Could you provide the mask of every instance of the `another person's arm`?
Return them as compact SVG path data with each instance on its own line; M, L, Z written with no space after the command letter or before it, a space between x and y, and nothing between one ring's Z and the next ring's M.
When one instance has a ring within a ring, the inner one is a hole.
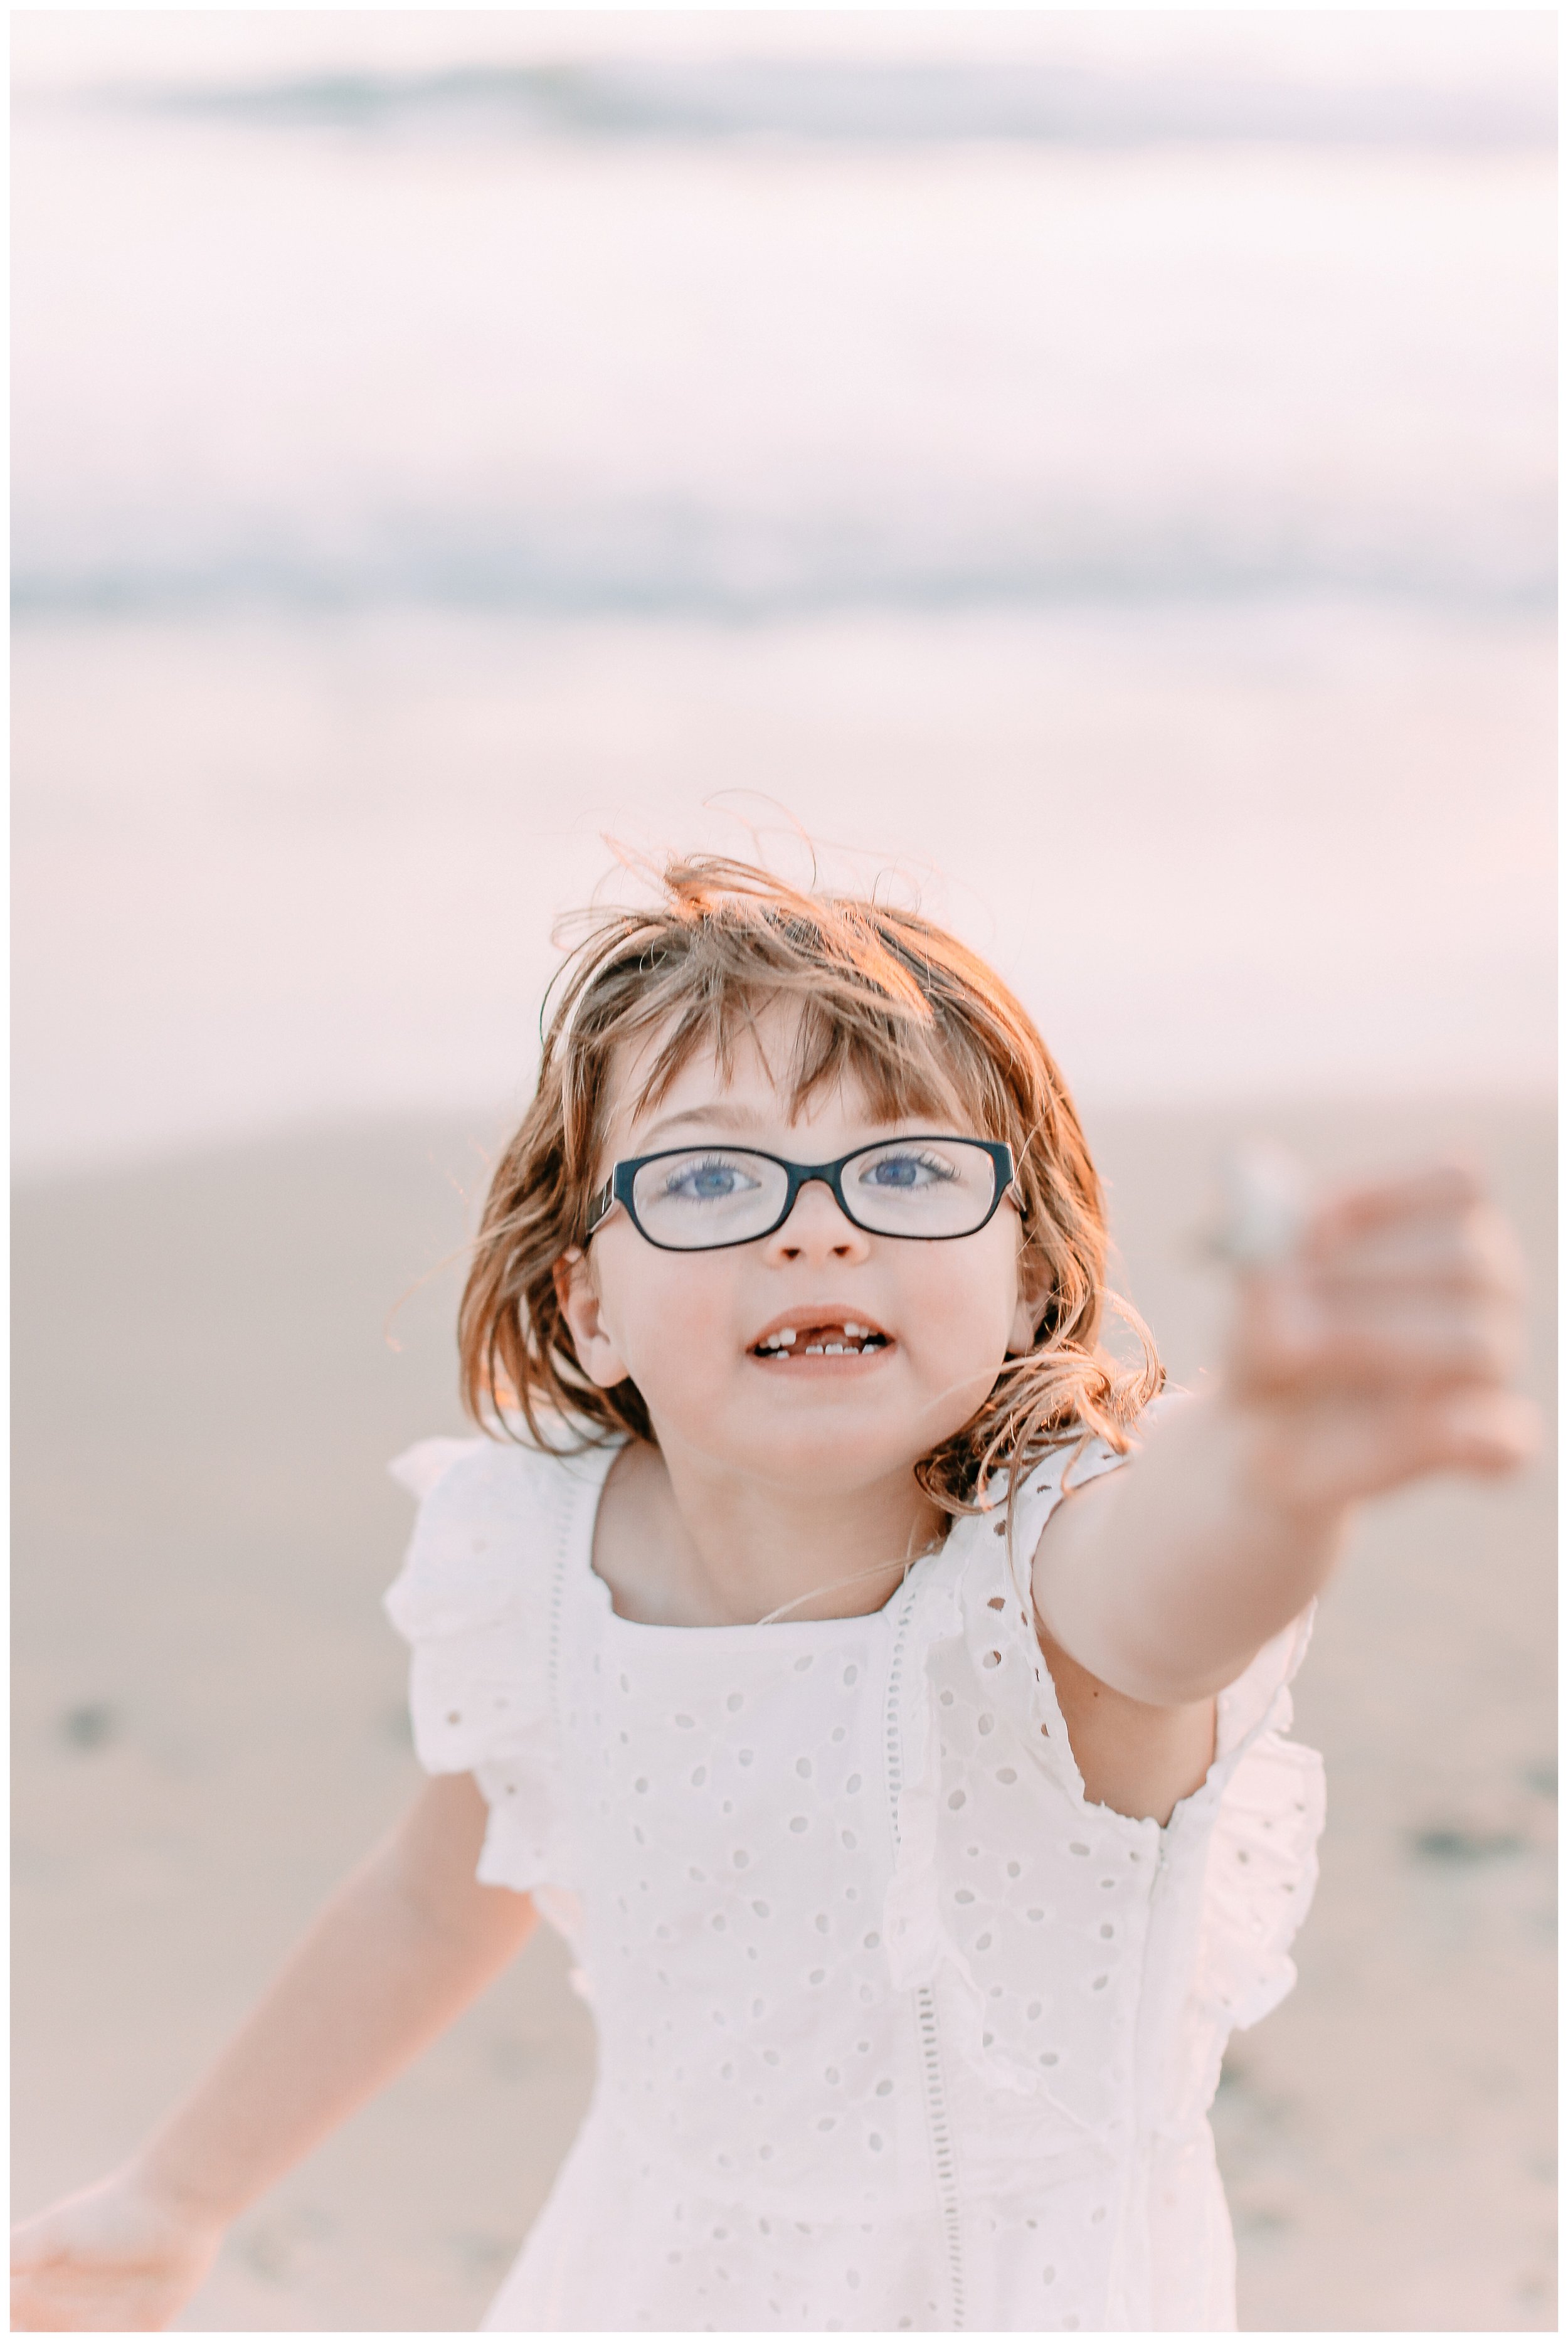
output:
M484 1802L469 1775L431 1781L394 1831L339 1888L255 2011L194 2091L122 2170L21 2226L13 2235L14 2330L151 2330L167 2326L203 2279L233 2218L446 2027L511 1959L536 1924L530 1897L477 1884L474 1874L484 1829Z
M1203 1777L1213 1739L1213 1696L1309 1603L1332 1571L1357 1502L1432 1472L1501 1473L1522 1462L1535 1443L1535 1411L1507 1386L1519 1350L1521 1277L1513 1236L1468 1173L1447 1168L1343 1194L1320 1210L1289 1259L1243 1279L1230 1357L1215 1390L1163 1412L1136 1457L1066 1498L1047 1523L1034 1561L1034 1591L1044 1646L1063 1679L1064 1713L1092 1796L1160 1817Z

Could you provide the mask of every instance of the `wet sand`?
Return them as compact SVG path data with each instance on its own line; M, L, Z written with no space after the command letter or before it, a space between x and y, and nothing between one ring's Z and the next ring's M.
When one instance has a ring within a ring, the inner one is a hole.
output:
M454 1270L429 1272L460 1243L492 1130L479 1118L302 1135L136 1170L25 1186L15 1208L15 2203L25 2212L120 2157L232 2025L326 1889L418 1786L402 1706L403 1653L377 1606L406 1538L409 1511L385 1459L419 1435L463 1428L451 1386ZM1297 1731L1328 1756L1331 1816L1318 1901L1299 1946L1300 1990L1230 2057L1215 2117L1240 2241L1242 2326L1255 2330L1550 2330L1553 2325L1555 1697L1552 1476L1543 1462L1501 1491L1435 1484L1369 1514L1324 1610L1297 1696ZM183 2326L195 2332L472 2328L540 2202L590 2087L592 2032L545 1936L429 2057L243 2220ZM1545 1107L1299 1107L1287 1111L1087 1117L1111 1189L1128 1284L1183 1381L1212 1356L1221 1293L1193 1244L1216 1147L1239 1127L1276 1131L1323 1170L1405 1160L1459 1143L1488 1162L1527 1246L1534 1285L1530 1385L1546 1397L1552 1356L1553 1135Z

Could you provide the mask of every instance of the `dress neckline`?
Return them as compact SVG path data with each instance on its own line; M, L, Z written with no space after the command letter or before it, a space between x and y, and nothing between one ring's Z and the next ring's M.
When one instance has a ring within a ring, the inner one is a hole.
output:
M630 1636L734 1638L751 1636L826 1639L838 1633L863 1628L878 1631L890 1627L900 1605L920 1575L951 1551L954 1529L938 1547L916 1556L884 1605L872 1611L818 1620L781 1619L694 1626L673 1626L628 1618L615 1608L611 1586L593 1566L593 1544L599 1508L610 1469L627 1439L620 1438L605 1442L582 1460L589 1466L574 1474L578 1488L568 1546L571 1566L577 1576L586 1579L591 1595L615 1632Z

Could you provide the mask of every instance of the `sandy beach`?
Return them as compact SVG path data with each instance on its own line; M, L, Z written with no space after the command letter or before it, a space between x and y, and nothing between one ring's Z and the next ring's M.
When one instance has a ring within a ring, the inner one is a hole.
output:
M23 1186L15 1211L15 2200L25 2213L118 2158L222 2038L327 1888L417 1787L403 1708L403 1652L377 1607L407 1536L408 1507L385 1461L417 1436L458 1429L450 1331L459 1248L494 1128L480 1116L359 1126ZM1298 1694L1297 1732L1327 1754L1331 1817L1317 1904L1301 1941L1297 1995L1231 2054L1215 2117L1241 2247L1241 2324L1251 2330L1550 2330L1553 2288L1554 1712L1551 1473L1544 1461L1501 1491L1436 1484L1370 1514L1328 1599ZM592 2032L545 1936L434 2053L237 2226L217 2270L182 2323L197 2332L471 2328L542 2199L591 2086ZM1195 1242L1217 1147L1238 1129L1273 1130L1323 1172L1403 1161L1456 1144L1486 1161L1526 1246L1534 1286L1530 1387L1550 1396L1553 1136L1545 1106L1313 1107L1091 1117L1132 1290L1183 1382L1202 1374L1223 1297Z
M1543 11L200 9L18 12L14 31L15 2186L19 2212L125 2156L209 2057L326 1893L414 1794L405 1657L379 1606L411 1526L386 1462L414 1439L460 1430L451 1327L498 1101L519 1096L556 956L551 923L608 883L612 841L759 858L822 885L916 896L994 965L1041 1021L1110 1180L1125 1285L1178 1383L1215 1356L1225 1285L1199 1236L1216 1155L1243 1131L1273 1133L1319 1173L1464 1148L1490 1166L1532 1265L1531 1383L1553 1362L1557 554L1556 25ZM1215 2112L1238 2233L1243 2327L1268 2330L1548 2331L1555 2321L1553 1482L1547 1459L1503 1488L1433 1486L1366 1516L1297 1687L1298 1730L1328 1761L1331 1814L1298 1991L1228 2061ZM192 2332L473 2328L548 2189L592 2087L593 2028L547 1934L416 2068L239 2223L184 2326Z

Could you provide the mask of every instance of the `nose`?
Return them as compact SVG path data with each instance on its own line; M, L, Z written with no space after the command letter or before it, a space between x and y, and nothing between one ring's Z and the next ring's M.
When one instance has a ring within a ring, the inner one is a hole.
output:
M804 1185L787 1218L767 1241L767 1258L779 1263L810 1260L857 1262L869 1257L869 1239L844 1214L824 1180L810 1180Z

